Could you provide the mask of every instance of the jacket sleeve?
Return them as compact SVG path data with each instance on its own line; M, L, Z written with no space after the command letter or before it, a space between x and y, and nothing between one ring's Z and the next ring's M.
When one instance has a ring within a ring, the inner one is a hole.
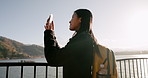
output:
M85 35L81 35L74 39L69 41L65 47L61 48L59 46L56 40L56 38L53 31L49 30L45 30L44 35L44 46L45 46L44 50L45 54L45 57L47 61L50 66L63 66L64 64L72 62L74 60L82 61L88 59L90 55L89 52L90 54L91 48L90 50L91 44L90 39L89 41L87 36L87 39ZM80 59L82 60L79 60Z
M60 62L60 60L56 59L57 57L57 55L60 56L59 53L60 55L59 50L60 52L60 48L56 40L56 38L53 31L51 30L45 30L44 33L44 51L45 57L49 65L54 66L58 66L62 65ZM59 58L61 57L58 57Z

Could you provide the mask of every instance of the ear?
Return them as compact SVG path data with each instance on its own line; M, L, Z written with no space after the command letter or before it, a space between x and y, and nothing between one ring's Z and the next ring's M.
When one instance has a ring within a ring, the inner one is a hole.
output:
M79 22L81 23L81 18L79 18Z

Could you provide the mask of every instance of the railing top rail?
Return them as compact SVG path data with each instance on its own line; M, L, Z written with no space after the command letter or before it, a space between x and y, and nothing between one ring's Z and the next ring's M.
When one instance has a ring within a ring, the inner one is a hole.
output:
M51 66L47 63L41 63L39 62L27 63L13 62L0 62L0 66ZM118 59L115 61L119 61L130 60L143 59L148 59L148 58L127 58L123 59Z
M115 61L120 61L127 60L131 60L142 59L148 59L148 58L124 58L122 59L118 59Z

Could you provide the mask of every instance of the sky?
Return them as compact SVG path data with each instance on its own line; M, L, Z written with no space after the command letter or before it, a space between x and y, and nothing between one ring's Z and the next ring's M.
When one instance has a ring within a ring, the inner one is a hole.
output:
M89 9L92 12L93 16L93 31L98 42L99 43L112 49L148 49L148 35L147 37L148 29L148 0L60 0L8 0L0 0L0 36L2 36L21 42L25 44L32 44L43 45L44 41L44 26L46 22L46 20L51 12L54 16L55 30L56 37L58 42L61 47L65 46L66 44L69 40L74 32L70 31L69 28L69 22L71 18L74 11L81 8L85 9Z

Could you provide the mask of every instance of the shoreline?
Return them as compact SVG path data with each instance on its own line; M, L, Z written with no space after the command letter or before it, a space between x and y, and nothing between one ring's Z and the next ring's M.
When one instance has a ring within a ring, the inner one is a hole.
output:
M44 56L32 56L30 57L21 57L23 58L18 57L6 58L0 58L0 60L7 60L20 59L33 59L40 58L44 58Z

